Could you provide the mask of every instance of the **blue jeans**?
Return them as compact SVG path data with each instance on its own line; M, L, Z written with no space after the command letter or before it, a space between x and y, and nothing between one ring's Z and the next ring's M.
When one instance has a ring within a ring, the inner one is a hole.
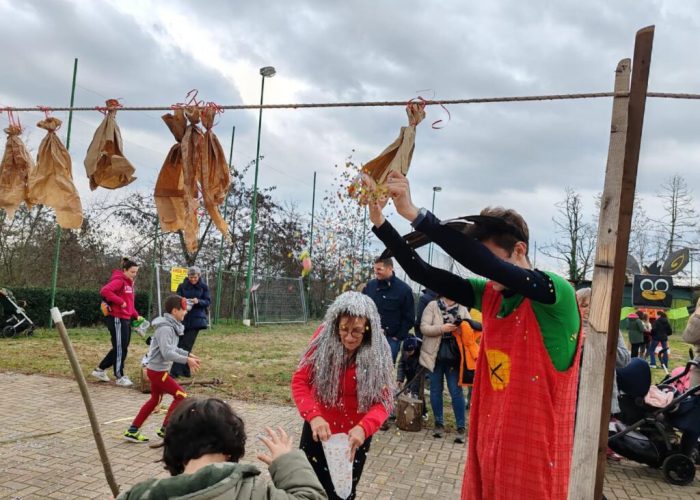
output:
M457 427L465 428L465 401L462 387L458 386L459 372L459 366L447 366L437 360L434 369L430 376L430 401L436 425L444 425L443 412L443 379L447 380L448 390L450 394Z
M663 350L659 354L659 360L663 366L668 367L668 342L665 340L661 341L661 340L652 339L649 351L650 359L650 364L655 366L655 351L656 347L660 344Z
M389 344L391 350L392 360L395 365L396 361L401 345L401 340L395 340L388 336L386 338Z

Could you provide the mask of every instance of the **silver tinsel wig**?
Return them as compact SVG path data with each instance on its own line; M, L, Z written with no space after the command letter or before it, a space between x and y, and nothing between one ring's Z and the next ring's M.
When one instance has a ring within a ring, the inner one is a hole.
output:
M358 408L360 412L366 412L373 404L380 403L390 412L393 406L393 397L395 387L391 351L382 329L379 314L375 304L368 296L352 291L339 295L327 310L321 332L311 342L300 363L300 367L311 366L313 384L317 401L329 407L340 405L340 384L347 361L345 350L340 338L337 325L341 316L365 317L370 330L365 334L365 338L355 354Z

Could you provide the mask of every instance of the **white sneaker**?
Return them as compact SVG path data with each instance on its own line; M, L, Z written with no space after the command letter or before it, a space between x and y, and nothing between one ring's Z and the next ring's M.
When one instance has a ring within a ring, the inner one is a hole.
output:
M116 380L116 385L124 387L131 387L134 383L125 375L120 378Z
M100 369L96 369L91 372L91 376L99 380L99 381L108 382L111 380L105 371Z

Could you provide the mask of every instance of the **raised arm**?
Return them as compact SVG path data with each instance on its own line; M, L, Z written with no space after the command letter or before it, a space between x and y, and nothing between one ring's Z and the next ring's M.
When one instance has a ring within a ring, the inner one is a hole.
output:
M429 212L425 211L421 213L411 200L410 187L407 179L399 173L393 171L386 180L389 192L400 215L412 222L414 228L423 233L432 241L436 243L458 262L477 274L501 284L513 292L519 293L535 301L546 304L555 304L556 295L550 279L545 273L535 270L519 267L500 258L474 238L441 224L439 219Z
M519 267L498 257L479 241L454 229L444 225L431 213L426 211L414 227L440 246L451 256L460 263L475 273L479 275L497 282L512 290L540 303L552 304L557 300L550 278L541 271Z
M468 280L441 269L432 266L427 263L412 249L408 245L402 237L388 221L384 220L380 227L373 227L373 231L386 247L392 250L395 258L410 278L441 295L445 296L467 307L475 307L475 295L472 286Z

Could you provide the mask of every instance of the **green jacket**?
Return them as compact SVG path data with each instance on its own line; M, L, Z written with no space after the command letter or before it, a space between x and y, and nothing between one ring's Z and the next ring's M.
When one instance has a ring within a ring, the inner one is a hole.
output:
M644 326L642 322L636 315L632 317L628 316L628 335L630 343L633 344L644 343Z
M145 498L149 500L171 499L230 500L290 500L294 499L309 500L328 499L304 453L300 450L295 450L277 458L269 467L273 485L259 478L260 471L252 465L224 462L209 465L190 475L182 474L176 476L159 479L152 479L140 483L118 496L117 500L131 500Z

